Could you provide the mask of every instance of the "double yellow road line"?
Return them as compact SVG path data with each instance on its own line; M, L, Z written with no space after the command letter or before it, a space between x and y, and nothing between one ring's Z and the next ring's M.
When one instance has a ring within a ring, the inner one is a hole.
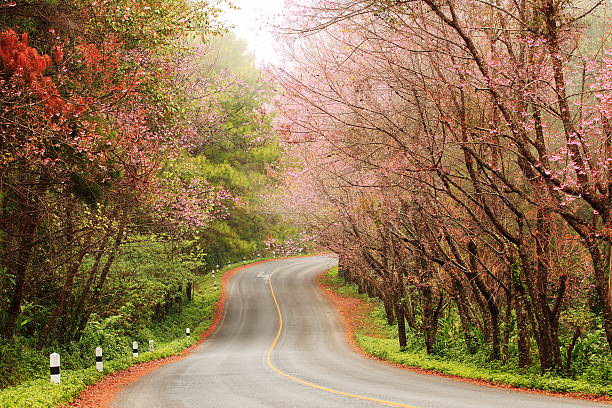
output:
M267 353L267 365L275 372L293 381L315 389L356 399L369 401L393 407L410 408L416 408L416 407L409 405L370 397L343 392L309 382L293 376L282 371L273 364L271 357L281 335L283 327L283 320L280 306L277 299L272 283L272 275L271 273L268 283L277 312L279 320L279 325L276 336Z

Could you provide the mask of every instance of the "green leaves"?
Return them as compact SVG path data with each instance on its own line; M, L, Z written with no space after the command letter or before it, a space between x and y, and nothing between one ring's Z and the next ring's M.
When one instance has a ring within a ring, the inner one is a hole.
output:
M98 1L94 10L101 23L110 26L125 39L128 47L154 49L162 54L174 52L181 49L180 43L175 40L189 33L193 35L216 35L223 32L223 28L216 20L219 14L220 10L208 1L161 0L107 0Z
M60 352L62 357L62 381L60 386L50 384L48 378L48 359L44 353L34 352L27 344L14 342L9 344L0 342L0 362L2 366L31 364L33 368L39 370L39 378L28 381L18 386L0 390L0 408L51 408L69 401L80 394L85 387L101 379L104 375L127 368L136 363L158 359L178 354L196 342L200 334L209 328L213 320L214 306L220 298L220 291L213 289L211 276L206 276L196 280L200 289L192 302L184 307L182 311L144 329L124 335L117 333L113 328L120 324L121 316L110 317L103 322L93 322L89 324L81 341ZM135 340L144 346L149 339L154 339L156 344L155 352L142 351L137 359L131 358L131 341ZM101 345L105 356L104 373L98 373L93 366L94 349ZM185 337L184 332L186 327L192 328L192 337ZM10 352L16 360L9 361L5 358ZM224 270L217 275L217 279L222 279Z
M394 330L388 330L386 336L370 336L356 331L355 338L357 343L366 353L391 362L412 367L417 367L442 373L461 377L488 381L494 383L559 392L573 392L597 395L612 395L612 388L609 384L612 373L609 354L605 349L605 336L601 327L597 333L590 333L575 350L575 359L585 359L581 355L585 349L596 354L595 359L580 377L576 379L563 378L550 373L542 376L535 370L528 371L517 369L512 362L494 364L483 355L483 359L469 354L465 350L454 358L443 355L427 355L420 340L410 341L406 350L399 350ZM337 269L333 267L321 281L343 297L361 298L365 295L359 295L355 287L344 282L338 274ZM382 307L373 310L370 317L381 326L387 326ZM439 336L452 335L443 331ZM369 301L380 303L378 299L369 299ZM411 330L409 338L415 335ZM484 345L484 338L479 341Z

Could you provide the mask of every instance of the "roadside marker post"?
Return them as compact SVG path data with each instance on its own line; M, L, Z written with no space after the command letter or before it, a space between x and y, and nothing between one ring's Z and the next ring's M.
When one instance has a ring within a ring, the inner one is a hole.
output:
M95 357L96 364L96 367L97 371L102 372L103 372L103 365L102 352L102 348L100 347L98 347L95 350L96 359Z
M138 349L138 342L134 341L132 345L133 355L133 357L137 357L139 356Z
M150 339L149 342L149 346L148 348L149 352L154 352L154 340Z
M50 382L55 383L53 384L59 385L60 383L60 355L57 353L53 353L51 354L50 355Z
M189 337L191 333L190 332L190 328L186 328L186 336Z

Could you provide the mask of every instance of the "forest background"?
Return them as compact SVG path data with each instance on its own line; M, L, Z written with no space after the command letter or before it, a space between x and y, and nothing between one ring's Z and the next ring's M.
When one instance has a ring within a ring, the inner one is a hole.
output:
M395 328L394 342L381 342L375 334L357 341L371 353L399 362L434 367L449 367L449 361L476 378L495 378L484 372L496 369L499 381L561 391L596 390L609 394L612 381L612 279L611 275L612 207L612 33L610 2L595 0L475 1L445 0L377 1L313 0L307 3L292 2L285 21L285 57L291 63L277 71L278 81L283 86L280 126L289 156L302 166L287 173L287 216L296 215L303 226L339 255L340 277L379 302L388 325Z
M100 343L129 345L129 337L146 338L155 326L181 313L191 301L200 278L219 265L245 258L293 253L304 248L300 232L340 255L339 279L380 302L379 310L395 339L378 347L373 337L361 341L380 355L416 356L515 374L523 384L536 387L540 378L551 379L540 388L609 394L612 381L612 295L611 274L612 206L612 54L609 4L600 0L473 1L313 0L307 3L288 2L280 34L284 65L270 70L265 80L240 42L219 25L219 11L211 2L179 0L26 0L0 2L1 111L0 116L0 303L2 387L45 374L39 363L51 351L61 350L77 366L88 363L78 350Z
M266 207L263 197L280 183L274 169L279 168L282 149L272 127L271 93L245 44L220 24L218 4L206 1L168 0L41 0L0 2L0 325L0 388L47 375L49 352L60 352L66 368L91 367L94 347L103 346L107 361L130 352L131 340L165 339L164 322L178 315L192 301L201 277L232 262L299 251L297 232ZM185 327L179 327L176 336L184 336Z

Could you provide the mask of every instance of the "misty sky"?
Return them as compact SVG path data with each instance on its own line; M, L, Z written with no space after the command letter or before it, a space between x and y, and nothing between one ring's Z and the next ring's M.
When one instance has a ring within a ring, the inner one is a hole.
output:
M245 39L249 42L250 49L255 52L259 63L274 63L279 61L274 50L274 39L270 34L268 24L273 21L278 14L282 11L284 0L233 0L234 4L240 7L240 10L231 10L226 12L223 19L236 27L232 30L239 36Z

